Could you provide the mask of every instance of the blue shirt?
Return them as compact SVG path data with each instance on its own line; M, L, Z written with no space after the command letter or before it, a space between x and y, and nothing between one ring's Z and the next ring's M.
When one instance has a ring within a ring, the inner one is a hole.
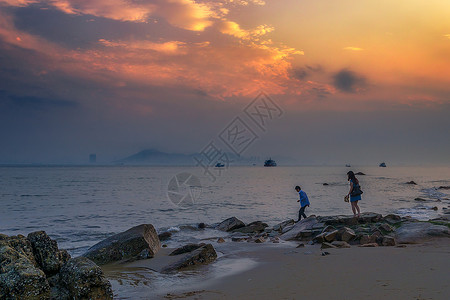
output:
M309 205L310 205L310 204L307 194L302 190L300 190L299 195L300 199L300 203L301 207L303 207Z

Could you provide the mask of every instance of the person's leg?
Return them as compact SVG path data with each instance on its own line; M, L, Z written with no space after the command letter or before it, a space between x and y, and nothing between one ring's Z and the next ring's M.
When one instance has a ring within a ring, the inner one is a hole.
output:
M354 205L358 213L358 215L356 216L360 217L360 209L358 205L358 201L354 202Z
M303 215L303 218L307 218L306 214L304 212L306 208L306 206L302 207L301 208L299 211L299 222L301 218Z
M357 202L351 202L351 206L354 216L356 216L356 212L355 203Z

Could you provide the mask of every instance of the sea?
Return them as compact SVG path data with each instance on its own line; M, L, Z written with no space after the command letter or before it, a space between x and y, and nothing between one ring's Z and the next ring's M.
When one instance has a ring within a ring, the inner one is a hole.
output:
M212 225L234 216L247 223L258 220L274 225L285 220L298 218L298 195L293 188L298 185L307 193L311 204L306 210L306 215L352 215L351 206L343 200L349 189L346 173L350 170L367 174L358 176L364 195L359 203L362 212L393 213L421 220L429 220L444 214L450 206L450 189L441 188L450 186L450 167L419 167L405 166L399 167L357 166L352 168L331 166L296 166L288 167L234 166L206 170L199 167L108 166L2 166L0 170L0 233L10 235L27 234L34 231L43 230L58 242L59 247L68 250L72 256L81 255L91 246L105 238L140 224L152 224L158 232L169 231L173 233L172 239L166 242L171 247L219 235L215 230L197 230L198 223ZM405 184L412 180L417 184Z

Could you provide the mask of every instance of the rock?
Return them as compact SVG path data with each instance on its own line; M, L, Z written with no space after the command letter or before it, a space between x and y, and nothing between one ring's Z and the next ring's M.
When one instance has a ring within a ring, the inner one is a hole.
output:
M257 237L259 238L255 239L255 243L264 243L265 241L266 240L262 237Z
M148 258L152 257L157 253L161 246L161 244L155 229L152 224L143 224L132 228L124 232L114 235L91 247L83 256L90 259L96 263L101 265L116 261L125 260L134 260L143 258L140 255L143 250L148 249Z
M268 226L267 224L260 221L256 221L251 223L246 226L242 227L232 230L232 232L248 233L253 234L263 232L266 227Z
M396 224L401 222L401 217L397 215L393 214L389 214L387 215L382 219L386 222L390 224Z
M355 175L366 175L366 174L362 172L359 172L355 173Z
M211 244L206 244L201 247L186 254L182 255L182 258L173 264L166 267L162 270L163 273L167 273L182 270L194 266L198 265L207 264L213 261L217 258L217 254L214 248Z
M282 232L285 227L290 226L295 224L295 221L292 219L285 221L273 226L272 229L275 231Z
M280 243L280 239L277 237L273 237L269 239L271 240L270 241L273 243Z
M430 209L437 211L439 209L437 208L439 207L435 206Z
M225 241L221 236L219 239L218 237L217 243L224 243Z
M413 200L418 201L420 201L423 202L428 200L418 197Z
M404 184L417 185L417 183L413 181L408 181L410 182L407 182Z
M317 235L313 238L313 242L316 243L321 243L325 242L325 236L327 233L328 232L324 232L322 233L321 233Z
M437 189L447 189L445 190L450 189L450 186L441 186Z
M208 226L206 224L202 222L203 223L199 223L198 226L199 229L204 229Z
M356 218L352 216L341 216L343 215L332 216L318 217L319 222L323 222L327 225L340 226L345 225L349 226L354 225L356 225L360 223L374 223L378 222L382 220L382 215L380 214L368 212L366 213L362 213L360 217Z
M377 213L368 212L366 213L362 213L359 219L359 222L362 223L373 223L380 222L382 219L382 215Z
M158 237L160 241L165 241L170 239L172 235L172 233L167 231L159 234L158 233Z
M380 246L376 243L369 243L365 244L359 245L359 247L376 247Z
M395 246L396 244L395 238L393 237L388 236L384 236L383 238L382 245L385 246Z
M426 222L405 222L398 228L395 231L396 236L395 236L398 243L419 243L428 240L432 238L441 237L450 237L450 232L448 227L444 225L437 225Z
M365 244L376 243L377 241L378 236L376 235L363 235L360 240L360 244Z
M61 269L60 274L60 281L61 289L65 290L69 298L66 299L113 299L113 295L110 282L105 277L101 268L92 261L85 257L78 257L69 260Z
M19 251L7 244L8 240L2 240L0 243L0 299L50 299L50 287L44 272L36 267L38 266L23 253L27 251ZM19 238L16 240L24 240L24 238Z
M68 254L66 250L59 250L56 241L52 240L44 231L39 231L28 234L27 238L30 242L32 246L34 256L41 269L49 276L53 275L59 272L63 264L64 264L70 259L70 255Z
M240 236L238 237L232 237L232 241L235 242L240 242L245 241L249 239L249 237L245 236L247 237Z
M390 232L394 231L394 228L388 224L384 223L382 224L378 227L378 229L383 231L386 232Z
M338 233L338 230L334 230L334 231L327 233L326 234L324 237L324 238L327 242L331 242L335 240Z
M284 233L280 236L281 239L286 240L293 240L300 239L303 237L302 236L301 232L305 230L311 230L314 225L318 223L317 218L314 216L310 216L309 218L303 219L295 224L290 230Z
M337 238L338 240L348 242L354 239L355 239L356 235L354 231L350 228L346 227L344 227L338 230Z
M322 234L324 232L331 232L336 230L336 228L334 226L328 225L322 230Z
M328 186L330 184L326 183L323 183L323 186Z
M302 243L298 244L299 245L295 248L304 248L305 246L305 244L303 243Z
M350 244L346 243L348 242L342 241L334 241L331 243L334 247L335 246L339 248L349 248L351 247Z
M323 242L321 246L321 249L336 248L337 248L337 247L327 242Z
M241 221L235 217L232 217L225 220L218 225L217 224L216 229L223 231L231 231L245 226L245 224Z
M176 249L169 254L169 256L179 255L182 254L190 252L199 248L205 245L204 243L200 244L188 244L179 248Z

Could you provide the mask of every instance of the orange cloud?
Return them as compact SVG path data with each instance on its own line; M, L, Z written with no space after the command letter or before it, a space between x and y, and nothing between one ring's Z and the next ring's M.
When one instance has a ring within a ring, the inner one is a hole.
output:
M31 4L37 3L40 1L38 0L0 0L0 5L14 6L17 7L23 7L27 6Z
M349 47L344 47L343 50L359 51L365 50L364 49L359 47L347 46Z

